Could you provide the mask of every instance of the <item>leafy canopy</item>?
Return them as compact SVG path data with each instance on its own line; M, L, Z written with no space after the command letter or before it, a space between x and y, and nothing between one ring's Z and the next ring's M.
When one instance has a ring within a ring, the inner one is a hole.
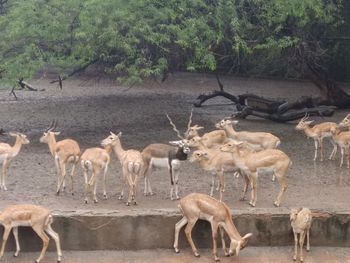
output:
M244 74L259 74L284 76L296 74L290 67L283 51L304 42L321 41L326 36L334 34L342 21L343 0L218 0L214 1L204 0L104 0L11 0L0 11L0 69L2 81L10 83L21 77L30 79L38 70L53 65L61 75L72 69L92 63L101 64L106 72L118 72L120 80L130 83L138 82L147 77L160 76L174 70L203 71L219 71Z

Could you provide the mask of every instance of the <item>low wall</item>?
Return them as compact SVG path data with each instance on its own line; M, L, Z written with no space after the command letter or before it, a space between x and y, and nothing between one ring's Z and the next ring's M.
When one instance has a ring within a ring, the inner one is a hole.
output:
M128 211L108 211L96 213L85 211L80 211L72 213L66 212L54 212L55 217L53 229L60 234L62 249L67 250L130 250L164 248L172 248L174 236L174 225L182 217L177 210L145 210L139 209ZM249 241L249 245L258 246L281 246L293 244L293 237L289 217L289 210L281 208L277 209L253 209L249 211L234 211L234 221L241 235L251 232L253 236ZM313 220L310 237L311 246L350 246L350 212L337 212L317 211L313 210ZM211 247L211 232L209 223L200 220L193 230L193 239L198 247ZM30 228L20 228L19 235L22 250L31 251L40 249L42 242ZM189 246L182 230L179 242L179 248ZM7 245L8 250L14 250L14 243L11 236ZM55 249L53 240L51 240L49 250Z

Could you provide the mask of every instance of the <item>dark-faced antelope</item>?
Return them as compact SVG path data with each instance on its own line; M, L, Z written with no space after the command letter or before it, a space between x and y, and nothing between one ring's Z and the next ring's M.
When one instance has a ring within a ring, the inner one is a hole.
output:
M145 172L144 176L145 184L144 194L146 195L150 194L151 195L153 194L150 183L149 179L150 173L152 168L167 168L169 172L170 176L171 189L170 190L170 199L173 200L174 184L175 186L175 198L179 200L178 190L179 168L180 170L181 161L187 160L187 157L190 151L190 149L184 140L178 141L172 141L169 143L175 146L164 144L151 144L146 147L142 152L142 156L144 161L145 167Z

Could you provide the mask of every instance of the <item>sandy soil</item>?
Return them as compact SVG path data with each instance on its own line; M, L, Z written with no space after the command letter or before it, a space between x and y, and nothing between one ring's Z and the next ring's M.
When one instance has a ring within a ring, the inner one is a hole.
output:
M123 251L63 251L63 256L62 261L66 263L93 263L97 262L112 263L161 263L165 262L170 263L210 263L214 262L212 255L212 251L208 249L200 249L201 257L199 258L194 257L190 249L183 250L178 254L174 253L173 250L155 250ZM222 263L231 262L258 263L265 263L269 262L280 263L288 263L293 262L293 247L248 247L240 252L239 256L228 257L224 257L221 248L217 251ZM304 249L304 261L310 263L350 263L350 248L324 247L311 247L311 251L307 253ZM21 253L18 258L13 258L12 254L9 252L5 254L2 262L7 263L21 263L34 261L38 256L40 252L25 253ZM55 252L48 252L41 263L52 262L56 262L57 256Z
M164 114L169 114L180 129L184 131L193 102L199 93L208 92L217 88L216 79L210 76L179 73L170 77L165 83L159 84L152 82L133 88L118 86L113 81L106 79L77 79L65 81L63 90L45 80L35 80L30 82L35 86L46 90L37 92L17 91L20 100L16 101L5 91L0 91L0 126L8 131L15 130L28 134L31 143L23 147L20 153L12 163L7 181L8 191L0 191L0 208L10 203L27 202L45 205L52 209L67 210L130 209L117 198L121 190L122 180L120 166L113 154L108 175L108 200L102 200L102 188L98 187L100 203L96 204L83 204L83 183L82 170L78 168L75 183L75 196L66 191L59 196L55 196L56 178L53 158L49 153L47 145L39 143L39 137L53 119L58 119L60 134L59 139L70 137L78 141L82 149L99 145L102 139L106 137L110 131L123 132L122 142L125 148L141 149L151 143L165 143L170 140L177 139ZM350 170L344 167L339 169L339 154L336 161L313 162L313 141L306 139L305 135L294 130L295 123L280 124L253 118L248 118L239 122L238 129L254 131L269 131L280 137L282 141L281 147L291 158L293 162L288 179L289 186L282 207L303 206L343 211L349 211ZM294 82L232 78L222 78L227 91L237 94L251 92L268 97L294 99L300 96L317 93L312 84L298 81ZM151 176L152 187L156 195L149 197L142 196L143 180L139 185L138 206L131 209L169 208L176 208L176 203L169 200L169 176L166 170L157 170ZM209 192L211 175L201 169L195 164L184 162L181 170L180 181L180 192L182 196L192 192ZM224 99L214 99L202 108L195 108L193 122L205 126L206 131L213 130L215 123L232 112L234 106ZM259 179L257 208L271 208L279 190L278 182L272 183L270 175L261 175ZM250 209L247 202L238 202L243 184L241 179L233 178L232 173L226 173L227 188L223 198L231 208ZM329 121L340 121L348 112L339 110ZM13 137L1 136L0 141L14 143ZM330 155L331 144L326 141L325 155ZM315 118L316 122L324 121L320 118Z

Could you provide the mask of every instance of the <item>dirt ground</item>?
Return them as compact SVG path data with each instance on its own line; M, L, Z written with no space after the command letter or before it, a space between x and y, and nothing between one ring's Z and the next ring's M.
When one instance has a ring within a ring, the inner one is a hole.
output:
M66 263L93 263L97 262L112 263L164 263L162 262L173 263L181 262L184 263L210 263L214 262L212 255L212 251L208 249L200 249L199 252L201 254L200 258L196 258L189 249L183 250L178 254L174 253L173 250L158 249L154 250L122 251L63 251L62 261ZM230 262L259 263L286 263L295 262L292 260L293 254L293 247L248 247L240 252L239 256L228 257L224 257L221 249L217 251L222 263ZM350 248L324 247L311 247L311 251L307 253L304 249L304 261L310 263L350 263ZM40 252L30 253L21 253L18 258L14 258L10 252L4 254L3 263L18 263L33 262L38 256ZM56 262L57 256L55 252L48 252L41 263Z
M75 196L66 191L59 196L55 196L56 178L53 158L49 153L47 145L39 143L39 138L44 130L54 118L58 121L59 139L70 137L78 141L82 149L97 146L111 131L123 133L122 142L125 149L133 148L141 150L150 143L163 143L177 139L164 113L169 114L180 129L184 132L193 101L200 93L209 92L218 86L213 76L178 73L170 77L166 82L159 84L152 82L130 88L116 85L111 79L86 79L82 78L65 81L63 90L45 80L36 80L30 81L34 86L46 90L37 92L17 91L18 101L15 101L8 91L0 90L0 127L7 131L14 130L26 133L31 141L29 145L24 145L19 155L12 162L7 182L8 191L0 191L0 207L14 203L26 202L41 204L56 210L70 211L74 210L131 209L145 209L176 208L176 202L169 200L170 180L166 170L155 171L151 176L151 183L155 196L143 197L143 179L139 185L138 206L126 207L123 201L118 200L122 182L121 172L119 163L114 155L108 172L108 200L103 200L101 182L98 187L99 197L99 204L84 204L82 169L78 168L75 183ZM239 122L238 129L252 131L269 131L280 137L282 142L281 147L292 159L293 164L288 174L288 189L282 207L302 206L341 211L349 211L350 170L345 167L339 168L340 155L333 161L313 162L313 141L307 140L304 134L294 130L295 123L282 124L250 117ZM309 82L230 78L222 78L226 91L236 94L250 92L272 98L284 98L292 100L304 95L317 94L317 90ZM214 124L224 117L229 115L235 107L225 99L214 99L201 108L194 108L193 123L204 126L206 131L215 129ZM192 192L200 192L209 193L211 175L201 170L197 164L184 162L180 174L180 192L182 196ZM259 179L257 208L271 208L279 190L279 182L271 182L271 175L261 175ZM232 172L225 175L227 188L223 198L231 208L251 210L247 202L238 201L243 184L241 178L233 178ZM316 122L325 121L339 121L349 112L345 111L338 111L333 117L325 119L315 118ZM1 135L0 140L13 144L14 138ZM330 155L331 144L326 140L325 155Z

